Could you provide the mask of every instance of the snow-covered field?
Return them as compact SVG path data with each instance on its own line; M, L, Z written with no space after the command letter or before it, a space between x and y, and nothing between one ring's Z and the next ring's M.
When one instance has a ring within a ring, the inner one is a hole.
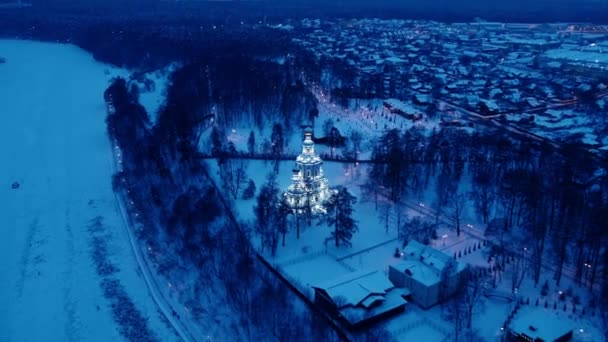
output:
M0 40L0 53L7 61L0 65L0 95L1 111L0 155L3 161L0 170L0 218L2 233L0 247L0 341L103 341L122 340L125 333L144 333L158 340L177 340L174 332L161 317L140 275L111 185L112 157L105 129L105 108L103 93L110 78L127 72L98 63L87 53L73 46L26 41ZM144 324L132 325L125 315L132 320L140 317ZM12 182L20 182L18 190L11 187Z

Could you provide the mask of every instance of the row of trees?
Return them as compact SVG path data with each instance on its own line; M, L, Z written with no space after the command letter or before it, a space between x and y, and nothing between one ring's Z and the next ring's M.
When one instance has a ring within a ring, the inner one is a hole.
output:
M558 284L563 275L564 264L574 265L576 281L591 288L601 279L604 291L608 291L608 275L607 271L608 252L602 246L608 239L608 178L605 173L597 170L606 169L605 163L591 156L578 146L565 144L561 149L527 141L518 141L492 132L469 135L459 130L445 129L426 135L414 128L403 132L392 130L386 132L375 144L369 180L365 188L367 196L385 195L395 207L407 193L409 197L419 197L434 181L437 199L433 206L440 209L438 215L451 220L460 231L465 203L472 203L477 213L485 224L498 217L500 223L495 230L489 230L492 240L497 241L504 254L519 254L526 246L535 282L539 282L543 261L555 268L554 278ZM471 182L471 192L461 190L461 182ZM552 263L544 259L550 254Z

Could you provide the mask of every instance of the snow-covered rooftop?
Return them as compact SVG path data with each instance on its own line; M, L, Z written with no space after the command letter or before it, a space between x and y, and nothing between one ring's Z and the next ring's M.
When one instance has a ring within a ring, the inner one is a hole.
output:
M407 302L403 297L408 295L409 291L407 289L395 288L388 292L379 305L373 306L372 308L356 307L350 306L340 309L340 313L352 324L355 324L369 318L377 316L405 305Z
M414 240L410 240L403 251L403 261L391 266L401 272L405 272L418 282L428 286L432 286L440 281L441 271L450 263L454 264L454 270L458 272L462 270L466 265L457 262L444 253L431 247Z
M510 325L510 329L517 333L522 333L532 338L533 340L540 339L544 341L554 341L567 334L574 329L573 322L567 316L562 315L558 312L550 311L546 309L534 308L522 309L513 319Z
M351 305L356 306L362 303L369 297L373 295L385 295L387 291L393 288L394 286L386 275L377 270L364 270L346 274L324 282L314 287L325 290L332 299L340 308Z

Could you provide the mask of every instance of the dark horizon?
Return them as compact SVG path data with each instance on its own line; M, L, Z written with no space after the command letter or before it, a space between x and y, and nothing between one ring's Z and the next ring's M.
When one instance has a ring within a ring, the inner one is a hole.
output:
M280 17L302 18L306 17L347 18L376 17L380 18L423 19L452 22L459 21L470 21L476 18L492 21L517 22L554 22L558 21L608 23L608 0L508 0L490 0L486 1L470 0L451 1L447 0L430 0L423 3L417 0L379 0L375 1L365 0L338 0L329 2L321 0L304 0L216 1L194 0L171 1L161 0L134 0L130 1L112 0L101 1L93 0L86 1L74 0L29 0L34 6L57 10L78 8L90 11L120 9L129 8L136 11L159 10L166 8L180 8L190 10L204 9L211 7L235 11L243 8L269 18Z

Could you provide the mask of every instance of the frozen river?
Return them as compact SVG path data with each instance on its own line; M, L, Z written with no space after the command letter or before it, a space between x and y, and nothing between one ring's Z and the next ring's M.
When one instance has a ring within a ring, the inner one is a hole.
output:
M173 331L161 318L141 276L111 187L112 157L105 129L105 110L103 92L112 76L127 73L95 61L91 55L73 46L26 41L0 40L0 54L7 62L0 64L0 223L0 341L106 341L119 340L136 328L159 340L176 340ZM116 317L142 318L134 324ZM12 182L19 182L19 188L13 189ZM124 305L125 311L115 309Z

